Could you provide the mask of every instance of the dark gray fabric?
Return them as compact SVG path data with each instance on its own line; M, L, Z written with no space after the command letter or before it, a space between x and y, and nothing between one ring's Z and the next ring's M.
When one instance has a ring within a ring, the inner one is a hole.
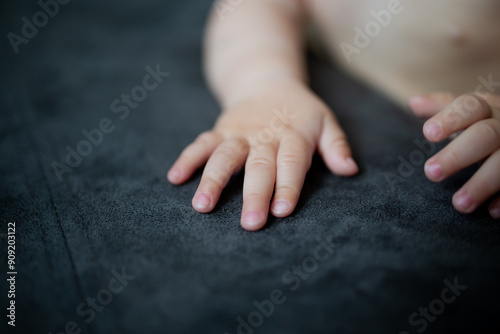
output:
M237 333L240 316L259 328L240 328L239 333L398 333L405 330L412 334L425 328L419 314L416 327L409 323L409 315L430 304L438 314L442 290L450 284L466 285L442 313L427 323L426 333L499 333L500 226L488 216L485 206L472 215L461 215L451 206L451 196L475 169L469 169L438 185L426 180L419 157L429 155L414 142L423 140L420 121L325 63L313 58L309 62L312 86L336 112L350 139L362 173L353 179L332 176L316 156L295 213L286 219L272 219L264 230L252 233L240 229L242 173L233 177L212 214L196 214L190 204L201 173L180 188L167 183L164 175L182 149L204 130L210 129L220 110L201 77L200 43L209 1L70 1L15 55L6 37L2 41L0 143L2 272L6 272L7 222L15 220L17 229L16 329L21 333L60 333L73 322L85 333ZM109 118L115 127L60 183L51 165L55 161L64 163L67 145L74 149L85 138L81 131L97 128L103 118ZM156 64L170 74L122 121L110 106L123 93L128 94ZM36 4L8 5L3 3L2 33L20 33L23 15L29 18L41 8ZM108 304L91 319L87 298L97 297ZM272 297L284 303L267 308L260 324L257 304ZM2 309L7 308L6 279L2 279ZM416 163L415 169L404 170L398 157ZM445 299L453 296L452 291L445 291ZM114 280L123 273L131 277Z

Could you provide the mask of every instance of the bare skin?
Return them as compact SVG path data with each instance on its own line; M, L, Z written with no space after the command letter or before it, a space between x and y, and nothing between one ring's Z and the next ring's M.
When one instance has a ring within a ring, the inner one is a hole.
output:
M315 23L332 58L350 73L383 92L400 104L407 103L417 115L430 118L424 125L424 134L428 140L438 142L463 129L460 135L427 161L424 172L431 181L438 182L473 163L484 161L480 169L453 197L453 204L459 212L470 213L500 190L500 96L490 91L500 79L500 43L500 3L493 0L466 1L462 0L444 0L440 2L402 0L391 20L365 47L348 57L340 46L342 42L354 45L354 26L362 28L371 20L370 11L387 9L387 1L365 0L354 2L347 0L254 0L242 2L230 12L213 12L209 20L205 42L205 67L208 80L222 107L222 112L213 129L202 134L184 150L167 175L169 182L180 184L188 180L196 170L206 164L199 186L193 198L193 207L204 214L213 210L224 187L233 173L245 166L241 226L251 232L265 226L269 212L277 217L289 216L295 209L313 153L318 152L329 169L336 175L351 176L359 172L346 137L331 111L308 87L304 64L304 24L309 18ZM489 213L497 219L500 214L500 197L490 204ZM488 88L478 89L480 75L496 79Z

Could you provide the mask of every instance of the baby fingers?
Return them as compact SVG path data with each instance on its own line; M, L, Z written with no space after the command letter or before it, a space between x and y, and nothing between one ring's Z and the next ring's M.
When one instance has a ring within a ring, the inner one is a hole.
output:
M437 142L463 131L442 150L427 161L425 167L425 172L430 181L439 182L460 170L477 162L486 160L473 176L453 197L453 204L457 210L463 213L470 213L500 190L500 131L499 102L498 96L480 96L473 94L467 94L459 97L437 114L425 123L423 131L427 139L433 142ZM491 215L497 219L500 214L500 198L491 203L489 210Z
M274 216L279 217L284 217L290 214L294 209L298 201L304 182L306 174L310 167L315 147L298 136L286 136L281 140L277 157L277 172L275 193L271 210Z
M167 177L170 182L174 184L181 184L187 181L195 171L204 165L215 149L219 145L222 140L221 136L213 132L205 132L200 134L195 141L185 148L179 157L169 171Z
M495 219L500 219L500 197L499 197L492 202L489 207L489 212L491 216Z
M498 150L486 160L480 168L473 176L453 197L453 206L459 211L465 213L469 213L475 210L480 205L499 191L500 191L500 175L499 171L500 161L500 150ZM500 200L498 199L490 205L490 213L494 216L494 209L500 209Z
M487 157L500 148L500 119L490 118L475 123L468 128L442 150L426 162L425 168L425 172L430 181L439 182L452 175L462 169Z
M457 132L464 129L477 122L492 117L492 110L489 104L482 98L471 94L461 96L456 99L439 113L427 121L424 125L423 131L427 139L433 142L437 142L445 139Z
M260 230L266 223L269 211L270 202L274 188L276 177L276 157L277 149L276 145L264 145L257 147L251 147L250 152L245 167L245 173L243 189L243 204L241 220L242 227L250 231Z
M210 212L218 201L222 191L233 174L237 171L242 168L248 154L248 144L246 140L237 138L224 141L214 150L207 163L203 172L199 186L193 198L192 204L195 209L202 213Z

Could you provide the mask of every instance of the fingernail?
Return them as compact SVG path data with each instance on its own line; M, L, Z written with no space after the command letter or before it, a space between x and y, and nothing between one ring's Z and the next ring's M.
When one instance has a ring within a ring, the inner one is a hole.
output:
M210 204L210 200L209 196L203 193L199 194L198 193L195 203L196 208L200 209L204 209L208 208Z
M442 132L442 131L441 127L439 123L433 120L429 121L425 124L425 131L428 136L433 139L439 139Z
M246 213L245 212L244 218L243 216L242 222L249 226L253 226L258 224L262 222L262 215L260 212L256 211L250 211Z
M464 211L466 211L472 206L473 202L472 198L467 194L465 193L463 193L458 195L455 201L455 204L456 206Z
M181 173L179 172L181 171L176 168L175 169L171 169L168 174L168 178L175 181L179 178Z
M273 212L276 214L280 214L287 213L289 210L290 206L287 201L281 200L280 200L276 202L273 207Z
M490 215L495 219L499 219L500 217L500 208L493 208L492 210L491 208Z
M435 181L440 181L443 175L442 169L441 168L438 163L434 162L433 162L425 164L425 168L426 174L432 179Z

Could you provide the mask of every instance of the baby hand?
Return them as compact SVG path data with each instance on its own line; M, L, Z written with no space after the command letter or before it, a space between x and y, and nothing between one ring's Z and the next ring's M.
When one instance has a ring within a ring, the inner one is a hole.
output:
M206 165L192 203L195 210L204 213L212 211L219 199L221 193L233 173L245 166L241 223L242 227L252 231L260 229L265 225L271 206L271 213L278 218L290 215L297 204L306 174L311 164L312 156L317 148L328 168L335 174L348 176L358 173L358 168L354 161L345 135L329 109L311 92L301 84L288 82L259 87L244 94L225 107L212 131L203 133L183 151L168 173L167 178L172 184L180 184L188 180L199 167Z
M425 117L431 117L424 125L423 130L425 137L432 142L439 142L462 130L447 146L427 161L425 165L426 176L433 182L440 182L460 170L474 163L481 162L481 166L468 182L453 195L453 206L462 213L471 213L480 205L491 197L495 196L500 190L500 96L489 94L468 94L457 97L451 94L437 93L431 95L414 97L409 100L409 107L418 115ZM500 216L500 197L497 197L489 206L489 214L497 220Z

